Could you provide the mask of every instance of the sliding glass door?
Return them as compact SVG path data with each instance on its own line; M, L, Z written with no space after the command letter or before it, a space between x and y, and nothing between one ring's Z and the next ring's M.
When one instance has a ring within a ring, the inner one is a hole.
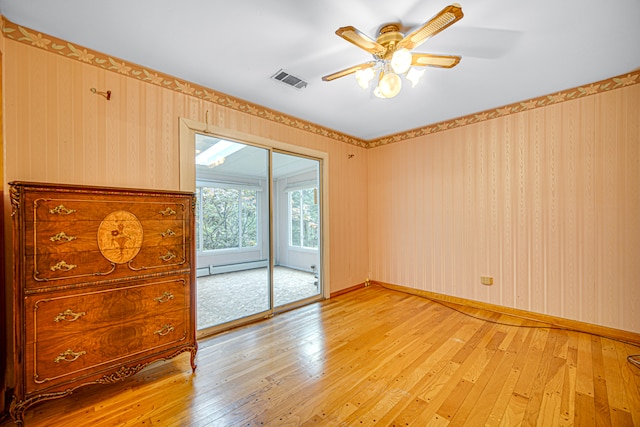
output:
M288 153L275 152L273 156L274 222L275 259L274 278L274 305L278 308L285 308L320 295L320 238L321 234L320 223L320 162L316 159L312 159Z
M202 330L246 318L268 315L271 311L270 260L270 220L269 149L197 134L196 139L196 237L198 277L197 298L198 329Z
M196 199L197 305L197 324L200 336L257 318L270 316L276 311L287 309L321 298L320 214L320 161L290 153L276 152L270 149L195 133L196 159Z

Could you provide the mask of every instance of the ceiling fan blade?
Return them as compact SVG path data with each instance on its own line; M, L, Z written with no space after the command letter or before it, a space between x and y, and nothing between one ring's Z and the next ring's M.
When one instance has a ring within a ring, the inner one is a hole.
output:
M342 27L336 30L336 34L346 40L364 50L375 55L382 55L385 51L384 47L363 33L351 26Z
M412 66L428 66L444 68L451 68L455 66L460 62L461 58L460 56L450 55L436 55L417 53L412 53Z
M370 63L366 63L354 66L322 77L322 81L331 81L344 76L355 73L359 70L361 70L372 67L375 63L371 62Z
M406 48L410 50L418 46L424 42L429 38L437 34L462 18L463 14L462 10L459 4L455 3L446 7L435 16L421 26L404 37L398 44L398 48Z

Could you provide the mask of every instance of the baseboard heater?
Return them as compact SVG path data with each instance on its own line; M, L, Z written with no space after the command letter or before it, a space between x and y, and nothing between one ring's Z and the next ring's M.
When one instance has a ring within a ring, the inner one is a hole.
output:
M210 265L207 267L201 267L197 269L197 276L199 277L209 275L233 272L246 270L258 268L263 268L268 266L268 260L264 259L266 260L261 260L248 262L228 264L224 265Z

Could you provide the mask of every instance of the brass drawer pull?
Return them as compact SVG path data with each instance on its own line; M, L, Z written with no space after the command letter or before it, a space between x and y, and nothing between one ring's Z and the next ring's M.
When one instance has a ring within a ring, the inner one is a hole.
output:
M161 336L164 336L174 331L174 327L173 326L169 324L166 324L162 326L162 328L153 333Z
M62 204L48 211L50 212L48 213L52 214L69 215L75 212L76 212L76 210L67 208Z
M168 216L175 215L178 213L169 207L168 206L165 210L161 211L159 211L160 214L164 216Z
M64 232L60 232L55 235L51 237L50 236L50 241L54 242L62 240L66 240L68 242L77 239L77 237L73 236L69 236Z
M174 299L174 295L169 292L167 292L165 291L161 296L157 297L154 298L154 301L156 301L159 303L163 303Z
M59 313L54 319L55 322L59 322L65 320L63 321L72 322L77 320L82 316L86 315L86 312L75 313L70 309L68 309L63 312Z
M51 271L55 271L59 270L64 271L69 271L77 267L77 265L71 264L67 264L64 260L59 262L53 266L50 267Z
M169 229L165 230L167 231L161 233L161 235L163 238L176 236L176 234L173 230Z
M172 259L176 258L176 255L169 251L168 253L163 256L160 256L159 258L164 261L169 261Z
M72 362L76 360L81 356L86 354L86 351L75 352L70 349L68 349L62 353L54 359L55 364L61 362L59 361Z

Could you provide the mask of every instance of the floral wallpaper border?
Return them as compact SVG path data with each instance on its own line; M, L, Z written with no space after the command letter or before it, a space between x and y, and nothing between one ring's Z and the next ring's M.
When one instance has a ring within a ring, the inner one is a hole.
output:
M411 130L370 140L364 140L302 120L184 80L94 51L18 25L0 16L3 37L22 43L130 77L153 84L258 117L298 129L364 148L371 148L414 138L517 113L567 101L640 83L640 70L583 86L485 111Z
M290 116L196 84L132 63L55 38L18 25L1 16L2 34L6 38L72 59L133 78L153 84L242 112L265 119L357 146L366 147L368 143L361 139Z
M615 77L590 84L559 92L555 94L541 96L536 98L461 117L393 135L386 136L368 141L367 148L371 148L422 136L492 119L567 101L616 89L624 86L628 86L640 83L640 70L629 74Z

